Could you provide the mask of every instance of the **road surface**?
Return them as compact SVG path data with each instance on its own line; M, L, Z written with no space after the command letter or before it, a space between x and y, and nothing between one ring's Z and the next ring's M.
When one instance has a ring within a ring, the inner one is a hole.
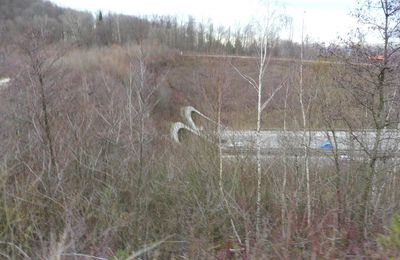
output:
M293 154L303 151L305 145L310 148L311 152L319 154L332 152L332 148L324 148L324 144L330 142L334 148L335 143L331 132L317 131L306 131L306 143L303 142L304 131L298 131L266 130L261 132L261 147L264 154L273 154L280 153L284 149ZM366 150L372 150L376 135L376 131L359 131L355 132L343 131L336 131L335 133L338 150L344 153L355 152L362 153ZM237 151L242 152L255 150L257 135L255 131L247 130L242 131L230 130L226 130L222 132L223 147L226 152L233 151ZM396 130L387 130L382 133L380 150L389 152L394 155L400 153L400 132Z

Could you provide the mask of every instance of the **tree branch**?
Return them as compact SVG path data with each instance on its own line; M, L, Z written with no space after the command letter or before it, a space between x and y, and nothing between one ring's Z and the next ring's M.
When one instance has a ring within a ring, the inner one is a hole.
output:
M232 64L231 64L233 68L234 68L236 72L238 72L240 76L244 79L257 91L258 91L258 86L255 80L249 76L241 72L237 67Z
M285 79L273 92L269 97L263 104L261 107L261 111L263 111L273 98L276 93L284 86L287 81L287 79Z

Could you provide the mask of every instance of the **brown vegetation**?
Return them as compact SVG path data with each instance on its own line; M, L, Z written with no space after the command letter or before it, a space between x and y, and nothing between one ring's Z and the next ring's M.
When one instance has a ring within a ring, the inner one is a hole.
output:
M400 211L398 141L393 147L384 148L386 132L399 131L399 68L394 41L388 36L381 50L385 57L381 63L368 58L380 48L347 42L347 47L326 49L331 55L322 61L304 62L299 74L298 45L278 42L282 52L292 53L294 60L271 59L262 82L264 98L285 79L285 83L265 109L261 129L278 128L282 130L282 149L260 161L261 179L256 176L257 164L252 152L233 150L226 157L221 148L221 138L217 144L188 135L182 144L172 143L168 133L169 123L180 120L180 107L190 104L223 125L211 124L207 129L213 134L227 126L236 129L255 129L257 98L237 71L257 78L255 58L201 56L205 52L228 52L222 41L206 48L206 29L190 20L185 28L186 36L174 33L173 18L152 23L142 18L108 15L93 21L86 14L62 9L37 1L18 1L28 6L25 11L7 1L8 12L0 8L0 20L8 22L0 27L0 49L0 77L11 77L8 87L0 90L0 255L9 259L129 259L136 257L144 259L335 259L365 257L380 259L398 255L394 232L385 228L394 214ZM307 131L317 129L323 131L334 146L330 151L312 151L306 137ZM340 129L348 130L352 142L363 148L344 151L338 145L336 132ZM302 150L287 141L285 134L288 129L304 131ZM382 1L385 12L398 19L399 11L396 1ZM240 43L241 53L236 49L235 54L253 54L255 41L248 44ZM304 57L315 57L317 47L305 44ZM356 134L377 132L371 144ZM38 12L34 23L27 22L30 12ZM129 22L139 27L138 31L127 32ZM177 49L190 50L199 55L181 54ZM43 22L41 12L48 12L48 24ZM165 31L165 39L149 37ZM193 35L203 31L204 35L193 42ZM105 24L94 30L90 22ZM387 234L381 237L383 248L377 242L378 234ZM306 162L306 154L319 155ZM250 41L248 35L238 40ZM208 28L208 39L214 39Z

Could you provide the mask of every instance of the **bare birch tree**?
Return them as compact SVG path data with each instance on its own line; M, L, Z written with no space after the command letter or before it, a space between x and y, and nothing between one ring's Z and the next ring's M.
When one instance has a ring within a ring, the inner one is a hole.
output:
M310 107L310 102L306 107L305 103L303 77L303 69L304 47L304 18L303 16L302 24L301 43L300 58L299 81L299 98L302 117L303 129L303 138L302 138L304 153L304 167L306 180L307 212L307 225L310 226L311 222L311 201L310 178L310 159L309 150L311 138L310 132L307 133L307 128L309 128L309 125L307 125L307 115L309 111Z
M261 138L262 116L263 112L276 94L283 86L283 82L276 87L270 90L266 100L264 96L266 92L265 79L267 69L269 66L271 58L271 51L278 41L279 32L283 24L283 16L277 14L275 10L271 8L269 2L266 6L266 12L262 14L260 19L255 24L255 28L257 32L257 44L256 49L257 73L256 77L252 76L241 71L236 67L234 65L234 68L244 80L248 82L255 91L257 96L257 101L256 108L257 106L256 136L256 147L257 183L256 214L256 237L258 238L260 234L261 218L261 197L262 193L261 189L262 177L261 154Z

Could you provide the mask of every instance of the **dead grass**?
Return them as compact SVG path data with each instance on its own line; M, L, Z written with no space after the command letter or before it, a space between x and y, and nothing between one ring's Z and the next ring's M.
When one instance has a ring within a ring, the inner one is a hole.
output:
M233 153L235 160L223 160L223 185L227 201L223 201L219 189L219 160L216 145L200 139L190 139L182 145L171 143L162 125L181 118L176 113L182 105L193 105L211 116L215 115L215 74L208 73L221 64L217 61L210 62L199 59L187 59L157 50L165 56L149 55L149 63L152 67L149 82L161 83L160 88L168 89L163 106L154 106L145 122L146 135L143 140L138 139L138 117L133 117L130 125L125 84L130 55L137 53L137 47L112 47L74 50L62 59L65 73L63 80L53 77L46 90L52 101L48 103L58 167L49 167L48 145L43 140L42 115L39 104L40 99L27 75L21 75L17 91L2 97L5 103L0 104L2 139L0 171L0 240L0 252L12 259L36 259L90 256L106 259L117 257L123 259L138 253L145 259L163 259L184 258L191 259L230 258L245 259L342 258L353 249L369 243L374 246L374 239L353 243L353 237L361 238L352 228L357 224L353 216L358 207L365 169L361 163L340 161L343 180L341 192L346 195L346 220L340 229L336 220L337 202L335 181L337 177L333 164L311 163L311 181L313 204L313 225L306 226L303 166L302 154L285 161L284 151L263 162L262 195L262 237L256 241L254 228L256 207L255 202L256 183L254 158L249 154ZM223 96L223 123L233 128L252 129L255 125L254 92L227 66L228 83ZM282 127L282 94L264 114L264 128ZM398 191L399 179L395 179L385 189L385 198L381 200L380 210L398 208ZM297 127L296 93L293 87L288 114L289 127ZM274 76L265 84L272 86L286 74L285 64L279 64L270 71ZM287 175L287 184L284 196L288 205L282 218L281 198L284 169ZM373 220L376 227L382 228L388 219L380 212ZM241 61L237 65L250 72L255 66ZM50 187L43 182L49 173L54 186ZM139 151L140 143L145 148L141 157ZM48 193L48 188L56 188L54 193Z

